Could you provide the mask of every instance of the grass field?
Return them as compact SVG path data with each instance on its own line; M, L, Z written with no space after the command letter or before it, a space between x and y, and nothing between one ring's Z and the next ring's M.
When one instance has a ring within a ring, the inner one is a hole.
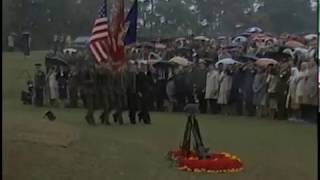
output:
M34 63L43 61L44 52L34 52L28 59L24 59L22 54L16 53L3 53L2 57L3 105L3 156L4 180L11 180L126 180L207 180L212 179L229 180L317 180L317 129L315 125L290 123L285 121L274 121L266 119L262 120L253 118L200 115L198 119L205 143L213 150L219 152L223 151L234 154L241 158L245 166L244 171L236 174L195 174L179 171L172 167L165 157L168 150L177 147L181 139L186 121L185 115L181 113L152 113L153 124L151 126L139 125L134 126L128 125L123 126L115 125L108 127L103 126L89 127L83 119L86 110L80 109L71 110L63 109L53 109L57 116L57 122L65 123L79 130L80 138L71 145L66 148L33 143L11 141L9 132L16 127L12 123L28 126L28 122L41 120L43 114L47 108L38 108L22 105L19 99L20 91L25 85L25 79L18 77L21 72L25 70L32 72Z

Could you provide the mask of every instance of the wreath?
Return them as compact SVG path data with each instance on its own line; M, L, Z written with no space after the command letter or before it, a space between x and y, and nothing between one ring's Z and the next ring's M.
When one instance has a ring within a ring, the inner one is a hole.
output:
M192 151L187 155L186 153L181 150L172 150L168 152L168 155L169 159L175 161L179 170L192 172L196 172L201 173L199 172L216 173L234 173L239 172L243 170L243 164L241 160L237 157L228 153L223 152L221 153L209 153L207 157L208 158L202 159L199 158L196 152Z

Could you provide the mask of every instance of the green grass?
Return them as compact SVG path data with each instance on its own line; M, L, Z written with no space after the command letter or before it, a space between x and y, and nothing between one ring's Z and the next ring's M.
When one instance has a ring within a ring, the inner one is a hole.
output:
M3 91L4 157L4 177L8 180L97 180L101 179L120 180L126 179L139 180L191 180L195 179L206 180L212 179L227 180L315 180L317 176L317 130L315 125L290 123L285 121L277 121L240 117L231 117L204 115L198 117L204 141L214 151L220 152L222 151L234 154L241 158L246 168L242 173L230 174L195 174L179 171L172 167L165 157L167 151L178 146L182 138L186 117L181 113L152 113L153 124L151 126L139 125L134 126L128 125L122 126L114 125L110 127L99 126L95 127L88 127L83 118L86 110L80 109L71 110L63 109L54 109L58 121L68 124L80 130L80 139L67 148L63 148L23 142L13 142L8 139L6 131L10 131L8 124L12 121L17 121L22 124L32 120L40 120L46 108L38 108L22 105L19 100L20 91L25 85L25 79L18 78L18 74L24 70L33 70L33 64L37 62L43 62L45 52L35 52L28 59L24 59L22 54L16 53L3 53Z

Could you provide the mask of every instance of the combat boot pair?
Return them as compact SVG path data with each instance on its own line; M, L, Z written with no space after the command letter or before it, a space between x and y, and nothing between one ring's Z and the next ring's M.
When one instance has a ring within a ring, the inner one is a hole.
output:
M85 120L86 118L87 123L90 125L96 125L93 117L94 116L86 115Z
M101 124L110 125L109 119L109 115L104 112L103 112L101 116L100 115Z
M113 117L114 123L118 123L118 121L121 126L123 123L123 119L122 114L116 112L116 113L113 114Z
M143 122L145 124L151 124L151 119L149 113L145 114L147 113L140 112L138 115L138 118L140 123Z

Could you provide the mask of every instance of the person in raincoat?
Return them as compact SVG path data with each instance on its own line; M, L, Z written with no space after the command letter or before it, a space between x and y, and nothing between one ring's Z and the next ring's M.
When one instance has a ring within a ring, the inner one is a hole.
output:
M266 109L267 99L267 85L266 81L267 77L264 69L262 68L257 68L257 72L254 78L253 85L253 87L252 85L254 95L253 96L253 104L255 105L256 109L256 116L259 117L263 117Z
M53 106L57 106L57 100L59 97L58 85L57 78L57 70L55 66L54 66L50 68L47 77L47 81L49 85L49 97L50 105Z
M296 101L299 107L299 115L298 120L301 121L302 119L303 121L301 112L303 104L304 89L305 81L308 71L307 67L307 63L301 63L299 71L296 78L295 79L297 85L296 86L296 93L295 98L296 96Z
M210 111L212 113L216 114L218 111L217 103L219 86L219 73L217 69L215 68L214 64L210 64L209 66L209 70L207 74L206 81L205 96L206 102L207 100L208 111Z
M278 103L277 88L279 81L279 75L277 69L277 68L272 65L268 74L267 81L266 81L268 85L268 90L267 88L268 96L268 101L269 115L273 120L277 118L276 117L278 110Z
M139 111L138 116L140 123L142 120L144 124L151 124L151 118L149 112L150 107L152 102L151 101L151 97L150 97L153 84L153 80L150 72L148 69L148 68L147 64L142 64L140 71L137 75L136 79L137 83L136 87L137 89L137 93L139 97L140 103L140 113Z
M229 113L227 106L229 102L230 95L232 84L232 76L230 73L230 71L227 65L224 67L224 71L219 75L219 88L218 101L217 101L220 106L221 104L221 109L224 114L226 115L230 114Z
M291 73L290 77L288 81L289 87L286 104L286 107L289 111L289 121L296 121L299 117L299 105L297 101L296 95L297 87L297 80L299 72L298 68L294 67L292 68L291 69Z
M302 108L303 115L302 113L303 119L304 119L309 122L315 123L317 120L317 116L318 96L318 77L317 66L314 60L312 60L307 63L308 72L307 72L304 84L303 91L303 103L302 101L303 109Z

